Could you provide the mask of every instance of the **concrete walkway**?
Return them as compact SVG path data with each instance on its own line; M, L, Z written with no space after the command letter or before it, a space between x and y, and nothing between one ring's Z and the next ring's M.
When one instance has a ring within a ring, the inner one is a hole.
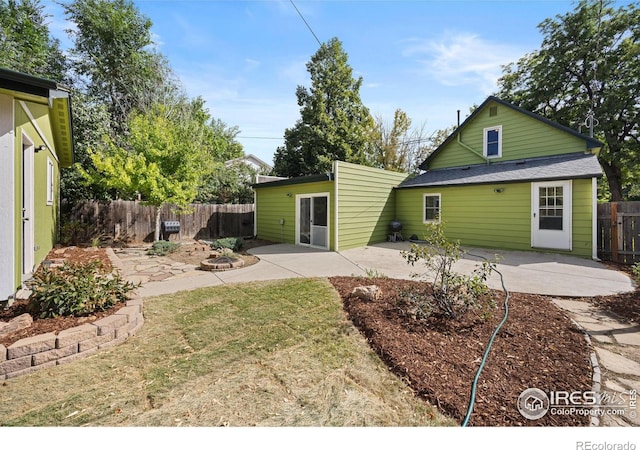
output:
M604 399L611 407L624 408L624 415L604 414L599 423L606 426L640 425L636 409L629 406L630 391L640 392L640 326L627 323L620 318L605 313L588 303L567 298L617 294L635 290L635 285L629 276L593 261L567 256L530 252L494 251L466 248L468 254L453 267L461 273L470 273L483 258L492 258L498 253L497 269L503 274L506 287L511 292L535 293L555 297L555 304L566 311L590 337L595 354L591 361L594 366L594 388L599 389ZM256 264L245 268L220 272L198 271L196 266L176 262L167 257L147 256L144 249L119 249L111 258L127 279L143 283L138 292L142 298L205 287L234 283L304 277L367 276L383 275L394 278L411 279L414 272L425 272L423 267L411 267L401 256L400 251L408 249L410 244L406 242L377 244L336 253L286 244L278 244L255 248L249 251L261 260ZM487 282L491 288L501 289L500 277L494 273Z

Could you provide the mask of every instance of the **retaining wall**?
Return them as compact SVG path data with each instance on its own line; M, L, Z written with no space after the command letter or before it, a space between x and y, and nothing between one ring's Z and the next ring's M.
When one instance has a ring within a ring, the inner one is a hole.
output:
M126 305L111 315L89 323L61 331L57 334L53 333L48 333L19 340L6 348L0 344L0 380L17 377L45 368L72 362L94 354L100 350L123 343L127 338L135 334L142 326L144 322L143 311L143 302L141 298L134 298L127 301Z

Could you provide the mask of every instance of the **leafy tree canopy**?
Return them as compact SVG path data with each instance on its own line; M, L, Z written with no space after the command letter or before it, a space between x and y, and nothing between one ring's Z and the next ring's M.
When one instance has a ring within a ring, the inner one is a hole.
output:
M635 3L614 10L611 0L581 0L572 12L545 20L539 26L544 38L540 49L521 58L517 63L507 66L499 83L499 97L573 128L582 127L583 132L588 133L590 113L594 119L594 136L605 144L598 157L608 182L611 200L618 201L640 194L632 190L640 181L640 46L640 10Z
M293 128L285 130L285 146L277 148L274 158L274 171L279 176L299 176L326 172L331 170L331 164L333 160L361 163L366 163L370 134L375 125L369 111L362 103L359 92L363 78L354 79L347 61L348 57L337 37L323 44L306 65L311 79L311 88L298 86L296 92L301 117Z

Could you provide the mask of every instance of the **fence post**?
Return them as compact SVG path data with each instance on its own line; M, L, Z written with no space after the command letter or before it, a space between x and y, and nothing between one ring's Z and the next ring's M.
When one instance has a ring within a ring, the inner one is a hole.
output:
M618 240L618 221L617 212L618 202L612 202L611 205L611 260L615 262L619 262L619 258L618 251L619 247Z

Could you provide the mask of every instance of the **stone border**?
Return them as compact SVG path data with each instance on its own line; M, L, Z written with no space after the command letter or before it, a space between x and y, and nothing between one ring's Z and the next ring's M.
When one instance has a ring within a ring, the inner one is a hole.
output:
M590 352L590 361L592 368L592 391L599 394L601 389L601 371L596 353L593 351ZM576 328L581 331L590 349L593 349L594 347L589 334L585 328L572 318L570 316L569 318ZM600 418L596 415L592 415L590 419L590 426L600 426Z
M28 374L38 370L68 363L87 357L96 353L100 350L119 345L138 332L144 323L143 308L143 299L137 295L133 295L127 300L126 305L111 315L86 324L63 330L56 334L52 332L22 339L14 343L7 348L0 344L0 381ZM123 265L109 246L105 250L115 270L121 271Z
M41 369L72 362L94 354L100 350L118 345L126 341L128 337L135 335L144 323L143 310L143 302L141 298L132 298L126 302L126 306L122 307L112 315L104 317L93 322L60 331L57 335L53 332L22 339L14 343L7 348L0 344L0 380L13 378L31 373Z

